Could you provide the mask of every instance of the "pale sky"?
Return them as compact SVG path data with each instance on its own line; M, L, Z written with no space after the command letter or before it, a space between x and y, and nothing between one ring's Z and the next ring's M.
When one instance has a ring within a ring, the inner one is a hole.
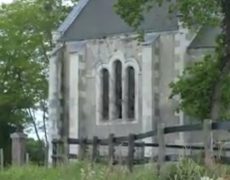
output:
M63 4L66 5L72 5L72 3L68 0L63 0ZM14 0L0 0L0 4L3 3L9 3L13 1Z
M0 0L0 4L3 3L9 3L13 1L11 0Z

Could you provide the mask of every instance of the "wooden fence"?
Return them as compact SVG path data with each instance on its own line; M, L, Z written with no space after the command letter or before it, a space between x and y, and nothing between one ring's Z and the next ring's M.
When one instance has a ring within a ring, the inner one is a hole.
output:
M109 164L115 164L116 162L114 158L115 156L115 147L119 145L126 147L128 152L126 159L126 164L131 172L134 164L139 163L144 163L148 161L148 158L144 158L142 162L136 162L134 157L135 147L158 147L158 156L152 159L157 161L157 165L159 169L165 161L177 160L179 156L173 155L166 155L166 148L184 149L199 150L203 150L205 159L213 159L213 151L220 149L217 147L213 147L213 138L212 130L223 130L227 131L230 130L230 122L213 122L209 120L205 120L202 124L187 125L170 127L164 127L164 124L159 124L157 131L150 131L145 133L135 134L130 134L126 136L115 137L114 134L110 134L107 139L100 139L96 136L91 139L84 138L76 139L68 138L67 142L59 139L55 139L52 141L53 145L53 156L52 156L54 164L55 165L66 157L64 157L62 149L64 143L67 143L69 145L79 145L78 155L68 154L68 158L77 158L81 160L85 158L87 146L92 146L91 157L91 161L95 162L99 159L98 150L99 146L107 146L108 153L107 160ZM165 144L165 135L174 133L187 132L191 132L194 131L203 131L203 146L185 145L174 145ZM158 143L150 143L136 142L136 141L145 139L146 138L155 137ZM230 162L230 158L226 157L219 157L226 162ZM230 151L230 148L222 148L223 151Z
M4 155L3 150L4 149L0 148L0 171L4 169Z

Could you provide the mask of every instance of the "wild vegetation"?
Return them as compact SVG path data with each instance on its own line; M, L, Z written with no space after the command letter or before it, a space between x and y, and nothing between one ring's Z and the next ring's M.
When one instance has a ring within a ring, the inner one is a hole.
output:
M191 160L187 159L183 159L177 164L169 164L164 168L159 177L154 169L156 169L154 165L148 165L139 167L135 167L133 173L128 172L124 167L120 166L114 167L110 167L102 165L92 165L86 162L76 163L70 165L60 166L56 168L50 168L48 169L43 167L33 166L32 165L19 168L17 167L13 167L7 170L0 172L0 179L3 180L41 180L62 180L66 179L71 180L228 180L230 177L230 168L227 166L221 166L217 165L212 169L206 169L201 165Z

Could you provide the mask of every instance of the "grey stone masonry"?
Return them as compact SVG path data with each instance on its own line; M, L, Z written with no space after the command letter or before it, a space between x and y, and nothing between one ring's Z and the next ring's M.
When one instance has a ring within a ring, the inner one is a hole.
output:
M12 165L20 166L25 164L26 146L25 148L26 144L26 140L27 136L24 133L18 132L11 134L12 144Z

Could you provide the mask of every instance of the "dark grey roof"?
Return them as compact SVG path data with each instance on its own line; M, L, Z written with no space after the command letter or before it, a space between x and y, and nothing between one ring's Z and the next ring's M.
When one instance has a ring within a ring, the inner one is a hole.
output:
M116 0L81 0L79 4L75 7L68 17L60 27L58 30L62 35L61 40L64 41L82 40L86 39L101 38L108 35L123 33L128 33L133 32L133 29L126 24L114 11L113 6L116 2ZM155 7L147 13L146 13L144 22L142 23L141 28L146 32L152 32L169 31L178 30L176 14L168 14L168 4L165 4L161 7Z
M191 43L189 47L187 48L191 49L206 48L214 48L216 45L216 40L217 36L221 33L221 28L217 27L203 27L198 33L197 35Z
M78 16L85 7L88 4L89 0L80 0L76 6L74 6L74 7L71 12L70 12L65 20L60 26L57 31L63 33L66 31L73 22Z

